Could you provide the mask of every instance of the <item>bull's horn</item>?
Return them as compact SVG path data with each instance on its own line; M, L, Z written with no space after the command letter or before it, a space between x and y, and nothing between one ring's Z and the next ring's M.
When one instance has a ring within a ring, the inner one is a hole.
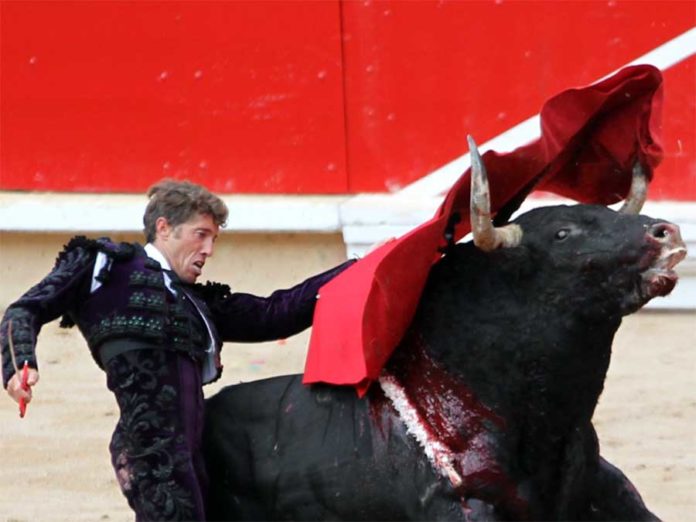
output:
M518 225L513 224L498 228L494 227L491 220L489 185L486 171L475 142L472 137L467 136L471 159L471 186L470 217L474 243L480 249L487 252L503 247L513 247L519 245L522 238L522 230Z
M645 202L647 195L647 179L642 164L637 159L632 170L632 184L628 195L623 205L619 211L620 213L629 214L639 214Z

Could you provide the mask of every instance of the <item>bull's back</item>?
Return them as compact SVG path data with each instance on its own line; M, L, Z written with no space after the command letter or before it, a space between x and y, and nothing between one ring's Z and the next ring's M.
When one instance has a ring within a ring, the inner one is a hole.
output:
M301 384L301 375L292 375L227 387L207 401L204 446L211 482L209 517L213 519L254 519L265 520L281 518L321 519L334 518L335 504L351 474L358 472L355 460L356 455L367 457L372 453L371 429L364 424L369 421L367 402L358 400L353 389L332 388L319 386L306 387Z
M213 520L266 520L289 519L314 520L349 520L453 518L450 491L441 496L438 492L449 487L437 477L415 442L374 392L359 400L354 389L317 385L310 387L302 386L300 374L227 387L206 402L206 419L203 444L210 477L209 518Z

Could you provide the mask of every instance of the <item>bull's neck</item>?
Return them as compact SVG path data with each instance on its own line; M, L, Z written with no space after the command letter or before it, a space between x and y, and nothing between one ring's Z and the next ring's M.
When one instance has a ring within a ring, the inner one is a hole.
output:
M519 359L520 392L513 404L531 423L538 419L540 413L548 418L549 431L564 430L590 422L603 387L610 360L613 339L621 321L619 316L584 316L580 313L565 314L553 309L547 309L545 321L537 323L543 325L543 331L537 335L521 335L517 340L515 350L523 354Z
M461 419L459 408L469 407L469 424L475 418L488 422L495 418L506 419L522 430L521 436L543 441L561 440L570 428L590 422L608 369L612 340L620 320L567 320L552 315L528 324L508 324L501 328L500 336L480 335L482 325L472 324L458 331L471 332L440 347L441 338L431 339L432 334L413 333L399 349L404 353L395 359L393 365L398 365L397 373L419 383L420 389L436 390L444 397L456 396L460 402L444 404L442 411L451 419L446 422L431 414L433 420L454 430ZM535 323L540 330L534 330Z

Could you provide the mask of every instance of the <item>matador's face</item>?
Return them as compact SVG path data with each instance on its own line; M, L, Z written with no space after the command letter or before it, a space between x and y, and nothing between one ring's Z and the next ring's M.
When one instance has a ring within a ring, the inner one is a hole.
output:
M172 228L164 218L164 223L158 223L156 245L162 252L169 262L173 271L177 274L182 281L193 284L201 274L207 259L213 255L214 245L219 233L219 226L215 224L213 217L209 214L198 214L185 223Z

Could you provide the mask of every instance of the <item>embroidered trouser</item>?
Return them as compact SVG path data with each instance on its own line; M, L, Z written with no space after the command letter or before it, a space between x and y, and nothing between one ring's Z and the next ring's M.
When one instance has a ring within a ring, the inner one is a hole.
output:
M112 463L121 488L136 516L136 521L157 520L205 520L204 508L207 477L200 449L203 417L203 400L199 366L186 355L171 351L142 349L123 353L110 360L106 367L108 388L114 393L120 409L120 418L112 437L110 448Z

